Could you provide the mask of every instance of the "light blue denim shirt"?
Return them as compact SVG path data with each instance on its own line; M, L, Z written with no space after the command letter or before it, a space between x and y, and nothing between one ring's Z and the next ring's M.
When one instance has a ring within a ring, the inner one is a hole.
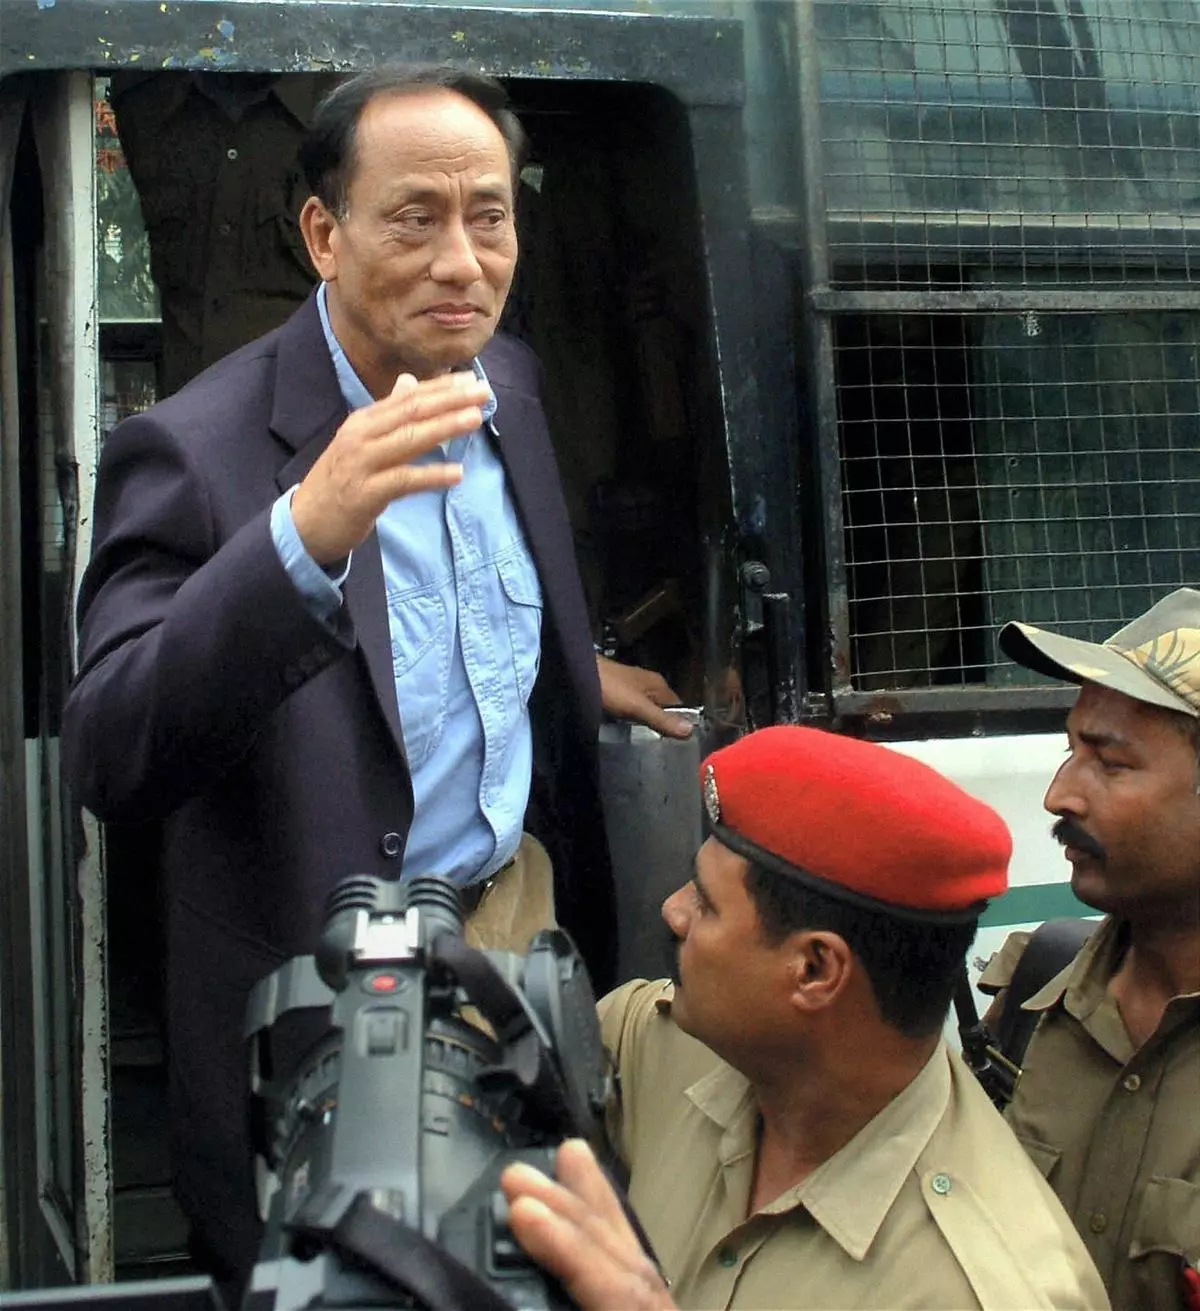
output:
M402 864L402 876L437 872L463 885L491 875L513 855L520 840L531 780L532 742L528 703L540 661L542 609L540 584L509 492L501 461L482 428L426 455L421 462L454 459L463 463L463 481L454 488L406 496L391 503L377 521L387 598L396 689L416 808ZM292 488L277 500L271 514L271 532L282 563L316 614L328 623L343 601L340 587L353 563L333 578L308 555L297 535L291 513ZM330 328L323 284L318 293L318 310L343 395L351 410L373 403ZM494 396L484 410L489 427L496 407ZM486 383L486 375L476 359L475 372Z

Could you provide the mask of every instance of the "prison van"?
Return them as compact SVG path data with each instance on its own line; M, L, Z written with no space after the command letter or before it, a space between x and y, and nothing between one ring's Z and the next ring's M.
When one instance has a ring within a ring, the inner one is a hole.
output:
M1099 640L1200 570L1200 194L1200 22L1186 0L628 0L410 5L379 0L0 0L0 1218L0 1288L125 1279L186 1269L183 1221L169 1194L152 831L104 828L73 804L60 779L57 726L74 659L73 602L88 555L96 462L110 429L255 332L272 327L308 294L313 278L293 223L304 189L287 150L319 95L342 75L387 61L454 61L504 80L531 138L517 205L523 256L504 326L537 349L597 644L612 655L661 670L684 698L698 731L686 744L617 722L602 728L603 793L621 896L621 971L661 969L655 905L685 873L700 832L695 770L704 749L765 723L803 722L883 741L928 761L1001 810L1016 836L1011 892L989 908L973 955L984 958L1013 926L1079 912L1040 800L1062 753L1071 691L1018 670L997 650L997 628L1012 617Z

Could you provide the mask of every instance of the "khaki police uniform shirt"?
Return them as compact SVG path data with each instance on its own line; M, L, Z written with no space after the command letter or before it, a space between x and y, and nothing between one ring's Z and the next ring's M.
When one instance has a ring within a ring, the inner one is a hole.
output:
M212 74L118 72L109 90L121 144L139 195L150 243L152 273L160 294L163 328L163 392L169 395L210 364L280 324L307 298L316 280L298 225L298 215L309 193L297 160L299 145L320 98L337 80L321 75L256 76Z
M1200 993L1177 997L1169 1004L1155 1034L1139 1049L1135 1049L1107 986L1122 958L1126 938L1119 925L1107 919L1070 965L1024 1004L1041 1014L1007 1118L1077 1225L1119 1311L1179 1311L1183 1304L1181 1262L1200 1265ZM1024 933L1012 935L981 977L981 986L992 990L1006 986L1029 937Z
M634 981L599 1004L605 1042L617 1065L621 1085L610 1119L612 1142L631 1171L630 1196L681 1308L795 1309L870 1308L922 1311L1108 1307L1102 1285L1069 1221L966 1067L942 1043L910 1086L806 1180L751 1216L747 1214L754 1172L758 1114L748 1080L674 1025L670 1015L671 984Z

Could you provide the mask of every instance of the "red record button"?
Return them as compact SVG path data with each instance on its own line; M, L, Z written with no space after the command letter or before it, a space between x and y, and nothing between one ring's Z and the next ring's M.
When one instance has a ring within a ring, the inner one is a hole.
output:
M367 990L377 994L389 994L397 991L400 983L399 977L395 973L381 972L373 975L367 980Z

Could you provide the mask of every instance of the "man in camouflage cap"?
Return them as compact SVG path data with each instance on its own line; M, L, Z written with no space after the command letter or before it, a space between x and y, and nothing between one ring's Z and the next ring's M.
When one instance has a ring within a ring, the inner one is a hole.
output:
M642 1251L582 1143L560 1150L557 1183L522 1165L504 1174L515 1236L560 1278L583 1311L684 1308L957 1309L1104 1308L1107 1303L1099 1278L1068 1218L966 1067L943 1041L941 1028L982 908L1005 890L1012 839L999 815L927 766L886 747L804 727L762 729L711 755L700 770L709 836L697 855L692 880L666 900L662 913L678 943L678 980L629 983L600 1002L603 1033L619 1074L620 1096L610 1115L609 1137L630 1173L630 1199L653 1245L669 1287Z
M1004 652L1029 669L1081 685L1067 722L1069 753L1049 786L1044 805L1057 819L1052 833L1065 849L1075 895L1106 916L1074 960L1024 1004L1040 1015L1007 1118L1075 1221L1117 1307L1151 1311L1200 1310L1200 904L1200 590L1178 589L1100 645L1013 622L999 636ZM983 975L981 986L995 992L1008 986L1029 936L1014 933Z

